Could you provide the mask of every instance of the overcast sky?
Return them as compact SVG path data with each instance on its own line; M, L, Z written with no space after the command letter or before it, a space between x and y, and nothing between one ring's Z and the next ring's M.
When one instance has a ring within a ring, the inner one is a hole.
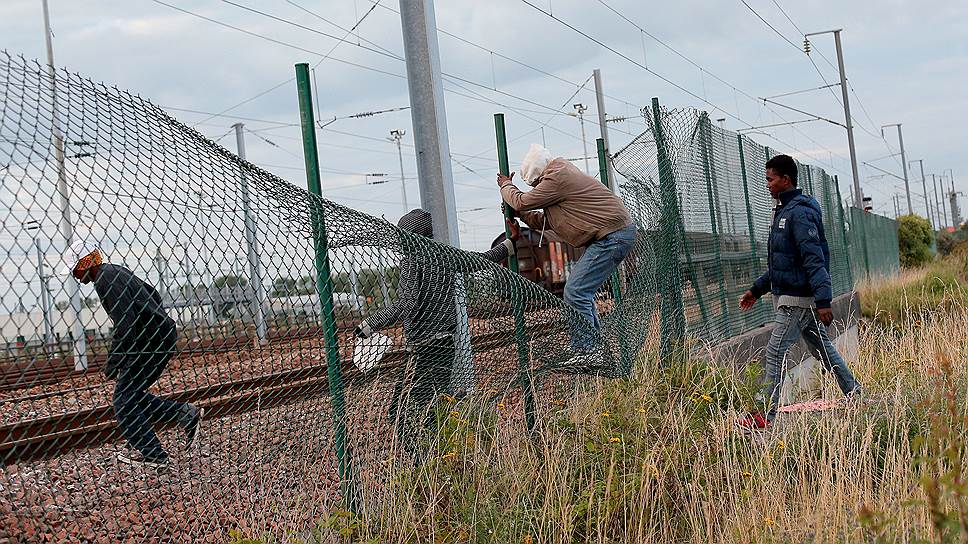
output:
M500 230L492 114L506 112L513 170L530 142L545 141L556 155L582 157L579 122L566 114L577 101L587 105L589 151L597 134L594 88L591 83L571 98L596 67L603 71L608 116L628 116L631 120L610 125L613 151L644 129L638 110L657 95L665 106L707 108L730 129L802 119L802 115L754 99L833 84L838 78L832 35L813 37L815 68L800 48L802 33L841 27L854 116L859 159L901 175L896 132L886 132L890 147L879 137L881 124L902 122L908 160L923 159L927 177L952 168L960 190L968 170L963 137L968 99L968 2L745 0L775 31L739 0L674 2L529 0L455 1L436 2L437 27L478 46L444 34L439 35L451 147L463 248L483 249ZM143 96L190 124L234 151L234 138L224 136L235 121L246 122L248 159L304 188L298 126L298 109L292 66L299 61L316 64L319 108L324 119L409 105L397 1L382 0L341 44L338 39L375 5L370 0L236 0L165 0L171 5L290 45L276 43L190 15L151 0L50 0L55 64ZM318 133L325 195L341 203L395 221L402 211L396 146L385 139L392 128L406 130L403 162L410 208L419 203L409 110L356 119L338 119ZM753 139L839 175L845 198L850 177L846 131L825 121L767 129ZM0 47L29 58L45 58L41 0L4 0L0 6ZM777 99L797 108L836 120L844 119L837 87ZM903 190L903 182L862 165L860 181L880 212L893 216L892 195ZM181 110L218 113L278 85L275 89L217 118ZM385 173L394 181L366 187L367 173ZM919 170L912 172L912 189L921 194ZM571 25L618 52L610 51L564 24ZM289 23L237 7L253 7Z

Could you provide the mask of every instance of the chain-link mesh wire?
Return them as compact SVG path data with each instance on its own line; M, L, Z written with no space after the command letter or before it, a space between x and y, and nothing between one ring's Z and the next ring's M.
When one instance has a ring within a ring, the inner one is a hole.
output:
M851 262L852 271L855 278L859 279L869 277L874 278L896 274L900 268L898 245L898 224L896 220L876 214L862 211L856 208L849 208L849 229L848 239L851 255L855 256Z
M661 183L658 175L656 135L662 133L668 152L679 210L666 213L663 217L679 217L677 239L679 271L669 273L681 279L683 308L690 335L710 340L723 339L767 323L773 318L769 303L759 302L748 312L738 311L737 300L767 267L767 243L772 217L773 201L765 187L765 164L773 152L746 137L713 124L706 113L690 109L672 111L658 108L662 130L653 129L634 140L615 155L615 168L625 179L646 180L645 192L658 190ZM877 254L870 271L885 274L897 270L896 222L873 214L858 214L850 224L863 219L868 226L867 237L853 228L849 245L845 217L836 180L820 168L798 163L800 188L819 202L823 211L824 228L831 255L830 271L834 296L851 291L858 266L864 266L861 240L867 240L868 256L874 246Z
M138 96L4 53L0 55L0 171L4 212L2 301L4 350L0 359L0 474L2 538L164 541L225 540L231 531L279 536L305 530L336 508L377 509L397 469L434 453L431 440L442 421L471 409L500 412L524 433L547 403L574 395L576 374L626 375L657 316L657 253L650 234L659 230L656 202L644 194L632 206L640 234L621 274L622 303L605 293L597 302L603 325L600 333L556 296L500 266L502 247L477 255L439 244L424 236L312 195L231 154ZM576 357L568 345L575 334L597 337L601 348L593 359ZM106 264L87 268L69 248L77 240L96 245ZM353 327L365 319L379 333L355 339ZM77 279L59 273L66 264Z
M225 541L234 530L276 538L305 534L330 512L347 507L375 516L400 475L427 455L449 455L441 434L452 425L483 425L498 415L507 427L528 433L542 414L578 393L584 376L626 377L635 364L654 364L685 344L685 335L722 339L766 322L771 314L764 303L741 315L734 302L765 267L771 202L760 181L769 150L710 123L705 113L654 109L646 131L614 157L620 189L638 232L633 250L596 302L603 324L598 332L556 296L495 263L506 257L501 245L479 255L435 243L410 222L402 228L315 196L235 156L137 96L5 53L0 54L0 195L5 214L0 239L5 254L0 289L4 348L0 355L0 538L35 540ZM837 293L850 289L845 235L835 182L812 168L810 182L824 207ZM67 247L78 240L97 245L106 263L77 281L60 269L78 263ZM600 349L590 358L569 348L575 335L594 336ZM647 337L661 337L662 354L643 353ZM543 273L567 278L567 263L559 262Z

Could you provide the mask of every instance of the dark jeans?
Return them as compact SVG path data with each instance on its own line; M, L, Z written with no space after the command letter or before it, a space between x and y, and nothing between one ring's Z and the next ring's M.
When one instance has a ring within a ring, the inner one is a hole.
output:
M395 426L399 443L408 453L416 453L416 447L426 430L433 425L435 417L432 407L438 396L449 392L452 369L455 356L455 345L453 336L449 335L441 338L415 341L409 344L413 365L413 375L407 392L407 371L396 383L389 410L389 417Z
M188 404L160 398L146 391L153 384L157 381L174 353L177 333L173 326L169 331L163 331L159 340L151 345L141 346L138 351L129 355L119 372L114 393L113 404L119 428L130 446L140 452L147 458L155 460L167 459L167 454L154 432L153 424L184 423L190 413Z

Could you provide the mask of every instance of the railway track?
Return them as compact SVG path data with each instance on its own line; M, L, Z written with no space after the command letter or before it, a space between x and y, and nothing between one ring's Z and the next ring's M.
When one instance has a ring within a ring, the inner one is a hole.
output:
M58 357L48 358L41 354L17 357L0 363L0 392L58 383L73 378L83 377L101 371L108 355L104 351L89 355L89 368L85 371L74 371L73 357ZM253 348L253 338L244 334L191 341L182 344L172 362L208 354L215 354L261 348ZM295 330L270 331L268 338L269 345L281 341L295 341L322 336L322 328L318 326L300 328ZM350 321L339 321L337 325L338 334L343 334L352 329L354 323Z
M0 426L0 466L11 463L52 458L72 450L96 447L120 438L111 405L98 407L20 421ZM307 398L328 394L329 388L326 363L267 374L261 376L181 390L164 396L173 400L194 403L205 408L207 420L290 404ZM379 373L400 367L407 358L407 351L401 348L389 351L379 366L363 376L347 358L341 362L346 382L351 387L362 386ZM513 331L502 330L474 336L470 342L477 353L514 345L515 339ZM561 324L539 323L528 327L526 334L532 338L549 335L561 330Z

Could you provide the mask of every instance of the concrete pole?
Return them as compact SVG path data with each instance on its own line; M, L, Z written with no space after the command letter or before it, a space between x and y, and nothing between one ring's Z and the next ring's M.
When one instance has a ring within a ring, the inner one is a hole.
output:
M435 240L460 248L459 232L450 152L433 0L400 0L399 4L407 69L412 122L416 153L421 205L431 213ZM474 369L465 291L462 274L455 276L455 302L458 327L455 337L455 357L451 384L454 391L471 391L474 387Z
M402 153L402 137L407 133L403 130L395 129L390 131L391 136L388 140L395 142L398 149L399 164L400 168L401 190L403 213L407 213L409 210L405 181L405 177Z
M593 74L595 85L596 97L601 136L604 141L605 147L605 155L607 159L608 173L608 186L610 190L615 191L615 176L611 158L604 99L602 78L600 69L594 69Z
M416 153L421 203L431 213L434 227L434 239L456 247L460 246L450 153L433 0L400 0L400 8L414 138Z
M57 186L59 197L61 216L61 231L66 249L72 245L74 235L70 204L70 194L67 184L64 143L58 112L56 85L56 73L54 63L51 34L48 1L42 0L44 18L48 73L51 92L52 133L58 177ZM80 284L76 280L70 279L66 283L73 315L74 359L74 368L78 371L84 371L88 369L87 346L81 314Z
M924 172L923 163L923 159L919 159L911 162L918 162L920 167L921 179L922 183L923 193L926 210L926 216L931 224L932 231L936 230L935 227L933 218L931 214L931 207L929 201L929 195L926 184L926 177Z
M891 124L881 126L882 135L883 137L883 129L894 125L897 129L902 161L903 173L908 210L908 215L913 215L913 208L909 184L908 161L907 163L906 157L901 126L901 123Z
M847 130L853 181L853 201L856 208L863 209L863 193L860 187L858 165L853 130L853 124L849 106L849 90L845 70L841 40L840 36L842 29L831 30L804 34L805 52L809 53L807 37L830 33L834 33L835 44L838 62L845 118L845 126Z
M40 279L41 291L41 300L40 300L44 324L44 350L47 351L54 337L51 316L52 312L48 282L48 278L44 273L44 258L39 237L35 236L34 240L37 256L37 271Z
M932 173L932 181L934 192L935 202L935 206L938 222L938 230L943 230L947 223L947 213L944 207L943 199L939 195L937 176Z
M579 103L573 105L577 112L579 118L581 130L581 136L583 147L583 155L586 175L590 175L586 137L585 128L584 126L583 115L587 108L584 104Z
M256 330L256 340L260 345L265 343L267 339L267 330L265 320L266 292L262 280L261 262L259 253L256 221L251 209L250 199L247 176L244 170L239 175L244 217L244 227L246 240L250 287L247 291L249 295L250 310L254 318ZM233 125L236 137L238 156L245 160L245 149L243 132L244 126L241 122Z

